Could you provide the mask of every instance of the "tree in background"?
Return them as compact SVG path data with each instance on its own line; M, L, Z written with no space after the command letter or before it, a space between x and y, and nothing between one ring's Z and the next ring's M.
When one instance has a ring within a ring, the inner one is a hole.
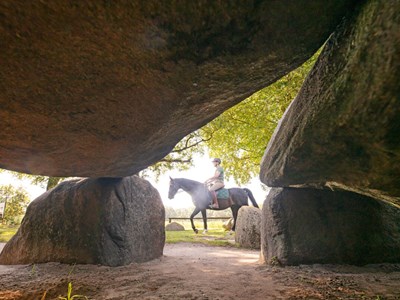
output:
M7 223L14 221L18 217L24 214L27 207L29 203L29 198L26 192L22 188L17 189L11 185L4 185L0 187L0 202L6 202L6 205L4 215L4 219Z
M43 187L41 188L46 188L46 191L49 190L54 187L59 183L63 181L69 177L55 177L39 175L35 175L23 173L1 169L0 168L0 173L2 172L6 172L10 174L14 177L20 180L26 179L30 180L33 185L37 185Z
M162 160L148 169L159 175L173 168L181 170L188 169L191 165L191 156L196 153L203 154L207 148L211 156L221 158L227 177L233 177L237 183L244 184L259 173L259 169L262 157L269 141L281 117L288 106L300 90L301 86L316 60L320 52L320 50L302 65L273 84L257 92L237 105L228 110L200 129L190 134L177 144L173 151Z
M237 105L228 110L200 130L201 135L204 130L214 132L212 139L207 141L207 147L212 157L218 157L222 159L222 163L227 175L233 177L237 183L245 184L252 178L258 175L261 160L270 139L279 121L286 109L299 91L307 75L318 57L319 51L314 56L297 69L286 75L273 84L257 92Z
M65 179L67 178L65 177L51 177L40 175L34 175L9 171L7 172L9 172L15 177L21 180L25 179L29 179L30 180L32 184L40 186L47 189L45 191L49 190Z
M159 161L155 164L141 172L140 176L146 177L149 171L153 173L156 177L169 171L169 170L176 169L182 171L189 169L193 164L192 158L194 154L204 154L205 148L206 143L211 140L213 136L213 132L208 129L205 129L201 131L196 131L191 133L182 139L168 155Z

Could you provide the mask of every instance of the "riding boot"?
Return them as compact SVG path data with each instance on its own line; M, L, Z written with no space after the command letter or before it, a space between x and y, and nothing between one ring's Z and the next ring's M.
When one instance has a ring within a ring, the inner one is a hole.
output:
M209 208L218 209L219 207L219 206L216 193L215 191L211 191L212 196L213 200L213 204L209 206L211 207Z

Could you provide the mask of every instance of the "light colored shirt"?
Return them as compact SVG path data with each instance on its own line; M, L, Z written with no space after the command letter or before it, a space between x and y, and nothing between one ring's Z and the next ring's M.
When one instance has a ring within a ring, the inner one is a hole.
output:
M224 181L224 170L221 166L217 166L216 169L216 171L220 172L219 173L218 180L222 181L223 183Z

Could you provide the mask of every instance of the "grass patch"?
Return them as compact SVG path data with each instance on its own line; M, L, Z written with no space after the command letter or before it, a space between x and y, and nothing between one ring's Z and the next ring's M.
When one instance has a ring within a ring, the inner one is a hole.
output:
M0 225L0 242L5 243L9 241L15 234L17 231L19 227L18 225Z
M196 221L195 224L196 228L199 230L199 234L195 234L191 228L190 221L183 221L178 223L182 224L185 227L186 231L166 231L166 243L177 243L181 242L198 243L215 246L235 246L233 242L234 238L234 235L227 233L222 227L223 221L212 221L208 222L208 233L202 235L203 227L203 223L200 221ZM0 225L0 242L4 243L8 242L17 231L19 227L18 225Z
M228 233L221 229L219 230L210 230L205 234L200 233L196 235L192 230L178 231L166 231L166 243L177 243L181 242L196 243L215 246L235 246L234 242L232 242L234 236Z
M224 221L220 220L210 220L206 223L208 224L208 229L211 230L217 229L217 230L221 229L222 230L223 229L222 224L223 226ZM186 230L191 230L191 225L190 220L174 220L172 221L180 224L184 226ZM200 231L202 231L204 227L203 222L202 220L195 220L194 223L196 228ZM166 225L170 222L166 221L165 224Z
M222 227L222 221L210 221L208 224L208 231L206 234L202 234L203 228L203 222L195 222L195 225L199 232L197 235L191 228L190 221L184 221L179 223L185 227L186 231L166 231L166 243L181 243L179 242L197 243L214 246L224 246L235 247L234 239L234 235L226 231Z

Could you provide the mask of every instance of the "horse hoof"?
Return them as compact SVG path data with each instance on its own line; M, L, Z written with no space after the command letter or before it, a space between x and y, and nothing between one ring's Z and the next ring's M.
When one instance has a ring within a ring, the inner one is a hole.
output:
M207 234L208 232L208 230L203 230L203 234Z
M198 234L198 230L196 229L193 231L197 234Z

